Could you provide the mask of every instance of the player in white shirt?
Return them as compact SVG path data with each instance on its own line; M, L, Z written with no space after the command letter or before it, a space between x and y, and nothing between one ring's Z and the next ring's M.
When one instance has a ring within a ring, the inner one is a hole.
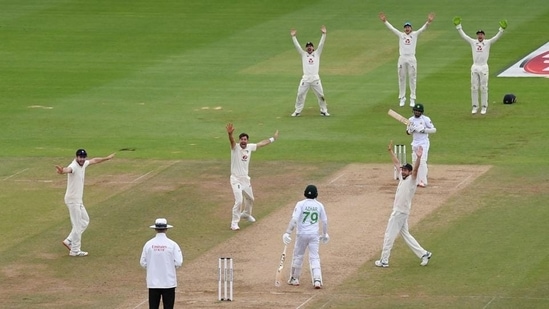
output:
M89 216L83 203L83 198L85 174L86 168L91 165L103 162L112 159L115 153L103 158L94 158L87 161L87 151L79 148L76 152L76 156L69 166L65 167L57 165L56 168L58 174L67 174L67 187L64 199L66 206L68 207L72 228L70 233L62 243L69 251L69 256L78 257L87 256L89 252L81 251L81 236L86 229L89 223Z
M144 244L140 260L140 265L147 270L146 280L149 291L149 308L159 309L161 298L162 300L164 309L173 309L175 301L175 290L177 286L177 280L176 269L182 266L183 262L183 254L178 244L174 241L168 238L166 234L167 229L174 227L168 224L166 218L158 218L150 228L154 228L156 232L156 236Z
M234 196L235 201L232 212L231 230L239 230L240 228L238 224L241 218L245 218L250 222L256 221L252 214L252 210L254 201L254 197L248 171L252 153L258 149L274 142L278 137L278 129L271 138L263 140L256 144L248 142L249 136L245 133L240 133L238 145L233 137L234 127L230 122L226 127L230 143L231 151L231 172L230 181Z
M417 188L416 183L417 172L420 165L421 160L416 160L413 167L409 164L401 165L393 150L392 140L388 146L388 150L391 156L394 167L401 170L399 177L399 183L395 195L393 206L393 210L389 219L384 236L383 247L380 260L375 260L375 265L379 267L389 267L389 260L391 251L395 240L399 232L407 245L421 261L420 265L423 266L427 265L432 255L432 253L422 248L415 238L409 233L408 224L408 218L410 214L412 200ZM415 150L415 155L419 158L421 158L423 151L421 146Z
M286 230L282 237L283 241L287 246L291 241L291 233L296 227L296 240L293 252L291 275L288 284L298 286L305 252L308 247L309 250L309 264L311 268L311 275L314 287L318 290L323 285L319 252L319 246L320 242L325 243L329 242L328 227L328 219L325 210L324 205L316 199L318 195L317 187L313 185L308 185L304 192L305 199L297 203L293 212L292 217ZM320 229L323 232L319 235Z
M426 22L423 26L416 31L413 31L411 23L407 22L404 25L404 32L400 31L393 27L388 21L385 14L382 11L379 15L380 20L395 34L399 37L399 50L398 69L399 91L399 105L403 107L406 103L406 79L408 76L410 92L410 106L414 106L416 98L417 65L417 61L415 56L418 37L434 19L435 15L430 13Z
M488 105L488 85L489 71L488 62L491 45L500 38L507 26L507 21L505 20L500 21L500 27L497 34L492 39L485 39L485 32L481 30L476 31L477 39L473 39L466 35L462 29L461 21L461 17L454 17L453 22L461 37L470 44L472 51L473 63L471 67L471 88L472 110L472 114L476 114L479 106L479 89L480 91L480 98L481 114L486 114Z
M428 175L428 166L427 162L430 145L429 134L433 134L436 133L436 129L430 118L424 114L424 105L418 102L412 109L415 116L410 117L406 132L408 135L412 135L412 164L415 164L416 160L418 159L415 154L419 146L423 148L421 160L421 164L417 173L417 185L420 187L426 187L428 183L427 177Z
M296 37L297 32L295 29L291 29L290 33L292 37L293 44L300 55L302 59L303 74L298 87L295 109L291 116L295 117L300 115L303 109L307 93L309 89L312 89L317 98L320 109L321 116L331 116L328 112L327 106L321 81L319 74L320 63L320 59L323 49L326 36L326 28L323 24L321 28L322 35L316 51L312 42L307 42L305 46L306 50L304 51L301 47Z

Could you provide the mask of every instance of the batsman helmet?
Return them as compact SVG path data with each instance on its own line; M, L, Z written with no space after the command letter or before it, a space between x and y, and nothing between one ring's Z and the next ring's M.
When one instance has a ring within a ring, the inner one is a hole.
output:
M317 198L318 194L317 187L314 185L308 185L305 190L304 193L304 195L306 198L313 199Z
M516 96L513 94L506 94L503 99L503 103L506 104L511 104L516 102Z
M83 158L87 157L87 153L85 149L78 149L76 152L76 156L79 157L85 157Z
M413 107L413 111L418 111L422 113L424 112L424 108L423 104L419 103L415 104Z

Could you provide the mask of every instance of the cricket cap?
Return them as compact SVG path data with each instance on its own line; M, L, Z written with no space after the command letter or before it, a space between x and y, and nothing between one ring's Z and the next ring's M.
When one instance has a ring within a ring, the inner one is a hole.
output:
M412 27L412 24L409 22L405 22L403 27L407 27L408 26Z
M481 34L485 34L486 33L482 30L478 30L476 33L477 35L481 33Z
M314 48L314 44L311 42L307 42L305 46L308 47L309 46L313 46Z
M405 169L411 171L413 170L413 168L411 164L408 163L403 165L402 164L401 169Z
M76 156L79 157L85 157L83 158L87 157L87 153L85 149L78 149L76 152Z

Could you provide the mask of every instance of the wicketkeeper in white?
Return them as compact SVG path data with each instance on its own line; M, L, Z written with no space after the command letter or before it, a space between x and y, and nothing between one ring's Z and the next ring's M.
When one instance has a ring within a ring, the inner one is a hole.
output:
M273 143L278 137L278 129L271 138L263 140L257 144L253 143L248 143L248 134L242 132L239 136L239 143L237 144L233 136L234 128L233 124L229 123L226 127L230 143L231 151L231 172L230 181L235 200L235 203L232 209L232 213L231 230L239 230L240 228L238 224L241 218L245 218L250 222L256 221L252 214L252 210L254 201L254 197L250 180L248 173L252 152L262 147Z
M296 240L293 252L292 266L290 277L288 284L298 286L305 252L308 247L309 251L309 263L311 270L311 275L314 287L318 290L323 285L319 249L320 242L325 244L329 241L328 228L328 221L324 205L316 199L318 195L317 187L313 185L308 185L304 192L305 199L297 203L294 209L292 217L286 230L282 237L284 244L288 245L291 241L291 234L296 227ZM319 234L321 228L322 234Z
M461 37L470 44L472 49L473 63L471 67L471 88L472 110L472 114L476 114L479 106L479 89L480 91L480 98L481 114L486 114L488 105L488 87L489 71L488 62L491 45L499 39L507 27L507 21L502 19L499 23L500 27L497 34L492 39L485 39L485 32L481 30L476 31L477 39L473 39L466 35L462 29L461 18L457 16L453 18L453 22Z
M415 116L410 117L406 132L408 135L412 135L413 139L411 144L412 148L412 165L419 159L422 161L417 172L417 185L420 187L426 187L428 183L427 177L428 175L428 165L427 163L430 144L429 135L436 133L436 129L430 118L423 114L424 110L423 104L417 102L412 109ZM423 150L421 159L416 156L417 150L420 146Z
M298 88L294 112L291 116L295 117L300 115L304 107L306 96L309 89L312 89L317 98L320 109L321 116L331 116L328 112L327 106L321 81L319 74L320 63L320 59L323 49L326 36L326 28L324 24L321 28L322 35L316 51L312 42L307 42L305 46L306 52L302 49L296 37L297 32L295 29L291 29L290 33L292 37L293 44L302 58L303 75L300 81Z
M387 19L385 14L382 11L379 15L380 20L395 34L399 37L399 50L398 69L399 91L399 105L404 106L406 102L406 79L408 76L410 92L410 106L414 106L416 98L417 65L417 61L415 56L418 37L428 26L434 19L435 15L430 13L426 22L423 26L416 31L412 31L412 26L410 22L404 23L404 32L398 30L391 25Z
M86 229L89 223L89 217L83 202L83 197L85 174L86 168L91 165L103 162L112 159L115 153L103 158L95 158L87 160L87 152L83 149L76 150L76 156L69 166L65 167L57 165L56 168L58 174L67 174L67 186L64 200L69 211L72 228L70 233L62 243L69 251L70 256L78 257L87 256L89 252L81 251L81 236Z
M399 183L395 195L393 206L393 210L388 221L384 237L383 247L380 260L374 262L377 267L389 267L389 260L391 251L395 240L399 233L403 238L405 242L408 246L421 261L420 265L423 266L427 265L432 255L432 253L422 248L415 238L409 233L408 222L408 218L410 213L412 200L417 188L416 184L416 180L418 168L421 164L421 160L416 160L413 167L409 164L401 165L393 150L393 145L391 140L387 149L391 156L394 167L401 170L399 177ZM423 150L420 145L415 151L416 157L421 158Z

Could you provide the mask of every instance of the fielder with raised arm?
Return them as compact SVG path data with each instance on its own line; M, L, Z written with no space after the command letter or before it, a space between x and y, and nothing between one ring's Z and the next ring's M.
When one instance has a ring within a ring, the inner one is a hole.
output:
M408 218L410 214L412 200L416 191L416 179L423 152L422 146L418 147L415 153L418 158L413 166L399 161L393 150L393 144L391 140L387 149L391 157L395 168L400 169L399 182L395 195L392 212L389 219L384 236L383 247L380 259L375 261L375 266L384 268L389 267L389 260L391 251L395 240L399 233L402 237L408 246L421 261L420 266L426 266L433 253L424 249L409 232L408 225Z
M291 232L296 228L296 239L293 254L291 274L288 285L299 286L299 279L301 274L304 255L307 248L309 249L309 262L313 284L315 289L320 289L323 284L319 251L319 242L326 244L329 240L328 229L328 221L324 205L316 199L318 195L318 191L316 185L308 185L305 189L304 193L305 199L298 202L295 207L292 216L286 231L281 238L286 245L291 242ZM319 235L320 229L323 232ZM319 226L322 221L322 227Z
M295 111L290 116L295 117L300 116L303 109L307 93L309 89L312 89L317 98L320 109L320 116L330 116L327 109L327 104L324 95L323 88L319 74L320 63L320 59L323 49L327 31L324 25L321 28L322 35L316 51L312 42L307 42L305 46L306 50L304 51L301 47L296 36L297 32L295 29L291 29L290 33L292 37L293 44L300 55L302 59L303 74L298 87L297 96L295 106Z
M500 27L497 34L492 39L485 39L485 32L481 30L476 31L477 39L473 39L466 35L462 29L461 21L463 20L457 16L453 18L453 22L461 37L470 44L472 49L473 63L471 67L471 88L472 110L472 114L476 114L479 106L479 88L480 90L480 98L481 114L486 114L488 105L488 85L489 71L488 62L491 45L499 39L507 27L507 21L502 19L499 23Z
M257 143L249 143L249 136L245 133L239 134L239 143L237 144L233 136L235 128L232 123L228 123L226 126L231 149L231 169L230 182L233 192L235 201L232 210L231 230L239 230L240 228L238 224L241 218L245 218L250 222L255 222L256 220L252 215L254 197L248 171L252 153L258 149L274 142L278 137L278 129L270 139L263 140Z
M416 98L417 65L417 61L415 56L417 41L419 36L434 19L435 15L430 13L426 22L421 28L416 31L412 31L412 26L410 22L404 22L404 32L398 30L391 25L387 19L385 14L382 11L379 15L380 20L396 35L399 37L399 50L398 69L399 91L399 105L404 106L406 102L406 81L407 75L409 80L410 96L410 106L414 106Z

